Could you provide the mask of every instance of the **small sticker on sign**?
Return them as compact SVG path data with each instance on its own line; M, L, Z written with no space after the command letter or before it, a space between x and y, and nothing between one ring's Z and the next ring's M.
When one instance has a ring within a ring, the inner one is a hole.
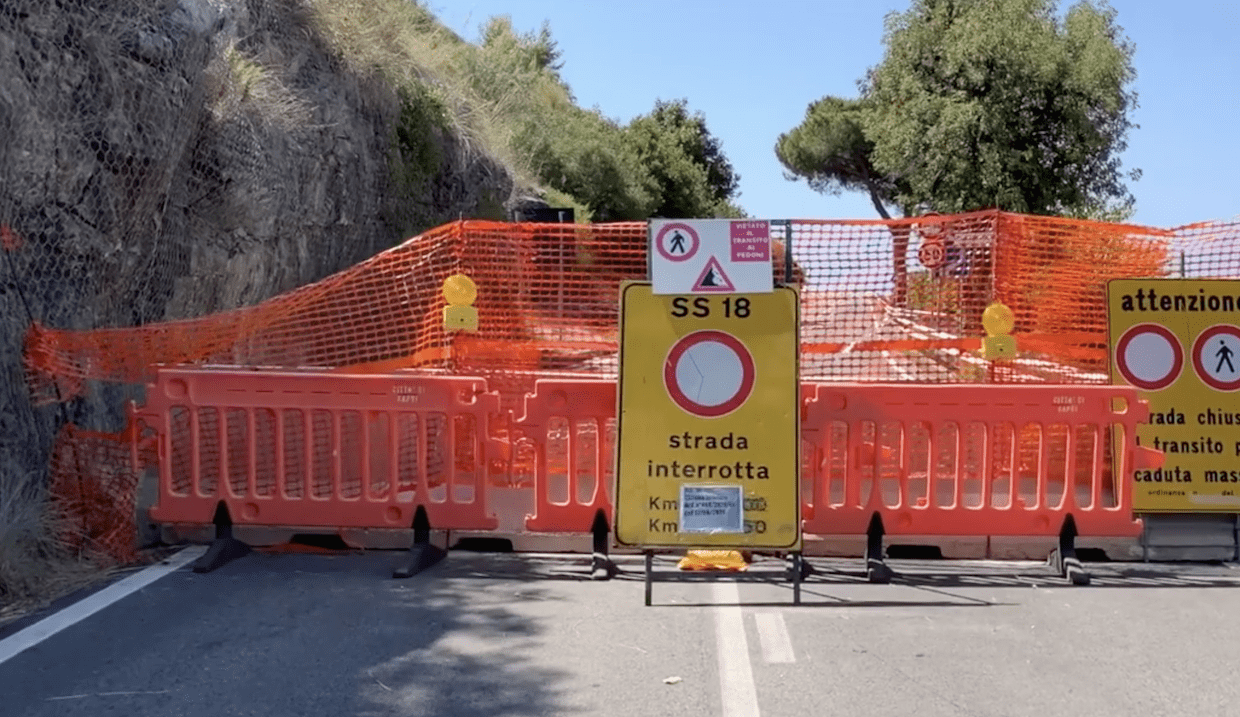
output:
M680 511L680 532L689 533L743 533L743 494L741 486L718 486L682 485L679 505Z

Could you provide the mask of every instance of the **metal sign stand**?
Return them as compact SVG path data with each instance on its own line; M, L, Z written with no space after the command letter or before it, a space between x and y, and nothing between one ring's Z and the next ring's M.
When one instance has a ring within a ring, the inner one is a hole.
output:
M793 588L793 605L799 606L801 602L801 585L803 577L808 573L808 564L804 562L802 551L796 551L788 554L789 564L786 569ZM655 551L647 548L644 552L644 606L651 606L653 598L653 583L655 582L653 564Z

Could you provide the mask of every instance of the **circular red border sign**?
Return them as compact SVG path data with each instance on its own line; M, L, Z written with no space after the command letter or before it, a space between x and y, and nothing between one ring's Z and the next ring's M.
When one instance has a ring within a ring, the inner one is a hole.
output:
M701 244L698 234L690 225L683 223L672 223L662 226L655 238L655 248L662 257L673 262L681 262L692 258L697 252ZM680 255L673 255L663 247L663 237L672 230L683 230L691 240L691 245L685 253Z
M1205 369L1201 362L1201 354L1205 344L1212 338L1221 334L1228 334L1240 340L1240 328L1225 324L1218 324L1207 329L1201 333L1195 341L1192 350L1192 357L1194 368L1199 378L1207 385L1217 390L1224 391L1234 391L1240 388L1240 373L1233 382L1220 381L1212 376ZM1240 366L1240 351L1230 357L1234 366Z
M922 266L928 269L935 269L940 267L946 262L946 247L944 241L936 236L932 236L925 239L918 250L918 259Z
M665 359L664 374L664 386L669 396L676 405L686 412L700 417L713 418L722 416L734 411L744 404L752 392L755 382L755 365L752 355L742 342L734 336L725 332L716 330L700 330L684 336L673 345ZM676 369L680 359L687 350L696 345L705 342L715 342L725 345L734 352L740 361L742 369L741 383L734 396L721 404L710 406L700 404L688 397L676 381Z
M1121 375L1132 385L1145 390L1161 390L1171 385L1178 377L1183 369L1184 361L1183 349L1177 336L1164 326L1157 324L1140 324L1127 329L1117 343L1115 356L1116 365ZM1125 360L1126 351L1130 343L1138 336L1147 333L1156 334L1164 338L1172 347L1174 356L1172 369L1161 379L1154 381L1148 381L1135 376Z

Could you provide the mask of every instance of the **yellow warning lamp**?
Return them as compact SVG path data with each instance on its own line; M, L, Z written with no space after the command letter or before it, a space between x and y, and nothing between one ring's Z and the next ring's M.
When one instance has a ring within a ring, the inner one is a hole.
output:
M443 296L448 305L444 307L443 312L444 329L449 331L458 330L476 332L478 328L478 312L472 305L477 295L477 289L475 284L466 274L458 273L450 276L444 281L442 291Z
M1004 360L1011 359L1016 356L1017 348L1016 340L1010 334L1015 325L1015 316L1011 309L1002 303L996 302L988 306L984 311L982 317L982 323L987 335L983 340L981 355L988 360Z

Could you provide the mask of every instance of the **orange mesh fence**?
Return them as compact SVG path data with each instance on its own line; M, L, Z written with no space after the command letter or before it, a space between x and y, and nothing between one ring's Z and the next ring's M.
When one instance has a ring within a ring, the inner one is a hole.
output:
M1087 371L1080 378L1107 383L1107 282L1115 278L1163 276L1173 233L1122 225L1016 215L999 215L995 267L995 295L1015 310L1018 329L1034 335L1024 348L1046 359L1043 370L1070 367Z
M1169 247L1165 275L1174 278L1207 279L1240 279L1240 216L1231 221L1204 222L1181 227L1175 230L1175 237Z
M131 465L131 444L127 433L114 434L82 430L70 424L63 427L57 438L50 462L50 492L67 532L61 539L76 550L86 549L109 556L120 562L129 563L136 561L137 551L135 512L138 477Z
M316 368L376 373L405 369L486 377L490 388L501 392L503 408L515 410L540 376L615 377L619 283L646 277L646 224L638 222L597 225L533 224L463 221L436 228L328 278L249 307L200 318L134 327L73 331L33 324L25 341L26 370L34 402L45 404L83 394L93 381L133 384L149 383L156 363ZM774 225L776 272L781 275L784 244L791 244L795 280L802 284L802 375L808 381L1107 383L1106 281L1121 277L1240 278L1240 221L1214 222L1167 230L990 211L889 221L793 220ZM59 436L52 465L59 496L90 525L107 512L123 520L132 547L132 488L124 488L126 457L100 435L69 428ZM996 299L1015 310L1019 357L997 366L979 358L981 311ZM478 285L479 332L452 334L442 328L442 280L457 271L470 275ZM90 539L122 555L126 551L105 527L89 527ZM513 442L510 480L528 467L528 447ZM9 252L21 242L8 231L0 238Z
M444 333L431 331L426 318L435 309L436 283L458 268L459 225L448 225L424 234L349 269L251 307L200 318L135 327L75 332L32 326L26 338L26 360L36 402L77 396L85 379L139 384L150 379L150 367L155 364L202 363L260 366L334 367L366 362L386 362L393 368L409 365L432 365L443 362Z
M616 374L617 295L620 281L646 276L645 223L592 225L534 224L465 221L439 227L335 275L254 306L202 318L129 328L68 331L33 325L26 340L27 369L36 401L43 403L78 395L87 379L138 384L150 379L150 365L179 363L336 368L369 372L424 367L487 376L515 391L529 391L538 372L559 371L609 376ZM1105 283L1114 277L1238 274L1234 223L1197 225L1182 233L1123 225L992 212L887 221L787 221L795 263L795 278L803 283L803 375L822 380L945 382L1105 382ZM997 371L977 357L982 309L999 299L1017 313L1016 334L1028 355ZM479 286L479 332L450 335L441 325L441 281L454 272L467 272Z
M1119 276L1163 276L1170 233L1139 227L988 211L956 216L932 216L886 222L793 221L794 254L807 275L802 304L803 375L821 379L934 383L1012 382L1106 383L1106 281ZM976 355L982 337L981 314L992 301L1002 301L1015 311L1018 320L1015 331L1022 354L1017 360L996 366Z

